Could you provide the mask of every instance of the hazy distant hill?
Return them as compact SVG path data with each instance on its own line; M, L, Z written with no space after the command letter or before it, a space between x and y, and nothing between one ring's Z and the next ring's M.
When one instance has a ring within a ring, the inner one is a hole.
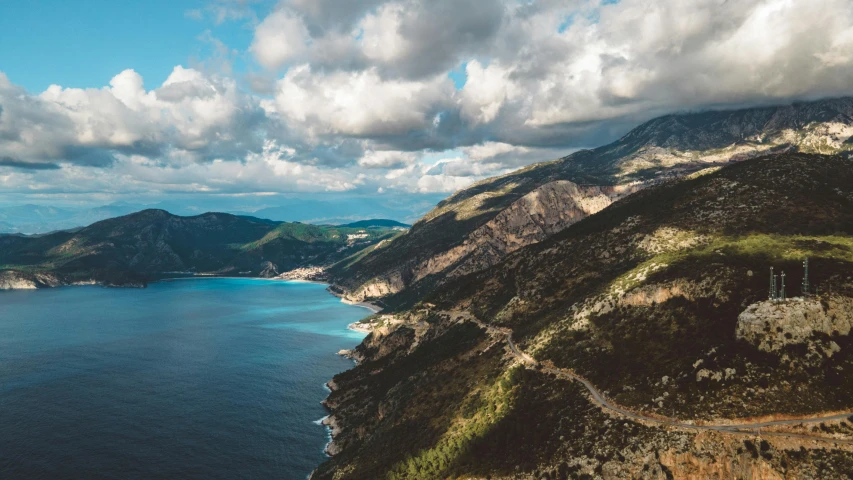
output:
M146 209L143 205L119 203L92 208L77 209L71 208L60 208L49 206L30 204L0 208L0 233L12 233L39 234L62 230L77 228L105 219L125 215Z
M411 225L405 224L394 220L384 219L371 219L369 220L364 220L346 224L340 225L340 227L355 228L402 228L406 229L411 228Z
M345 224L364 219L381 218L391 218L400 221L412 221L417 219L436 205L445 196L439 193L430 195L403 195L395 197L386 195L366 196L336 196L331 200L296 198L281 200L281 205L250 211L252 216L280 221L297 221L318 224Z
M208 211L223 211L236 215L250 216L282 222L282 221L332 225L344 224L371 218L390 218L398 221L415 220L435 206L441 199L442 195L409 195L376 197L336 195L334 200L321 200L309 198L281 198L270 201L277 202L277 206L255 209L236 200L232 202L221 201L212 207L204 207L209 202L201 201L199 205L173 201L166 201L151 205L123 202L89 208L61 208L39 205L23 205L0 208L0 233L39 234L82 227L98 221L126 215L148 209L159 209L186 216L196 215Z

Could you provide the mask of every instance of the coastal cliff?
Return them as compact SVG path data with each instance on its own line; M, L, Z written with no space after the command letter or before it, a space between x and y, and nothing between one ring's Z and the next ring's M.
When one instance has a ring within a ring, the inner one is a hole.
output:
M853 367L853 344L847 312L852 296L853 163L843 157L778 153L644 188L542 240L517 248L491 266L449 278L424 291L413 291L411 306L388 308L397 321L381 332L373 331L354 352L359 366L334 378L334 389L326 402L336 426L331 459L316 470L314 480L486 478L496 479L639 478L842 478L853 469L852 383L845 373ZM807 255L817 296L768 305L765 272L772 265L794 277ZM820 421L729 431L699 431L696 424L743 424L815 418ZM558 370L582 377L602 397L635 417L602 407L585 386L553 373ZM678 426L652 422L647 419L677 419Z
M72 285L101 285L107 287L138 288L145 288L148 284L143 280L114 275L99 279L71 279L54 274L41 272L31 273L9 270L4 271L0 271L0 290L29 290L43 288L49 288Z
M65 283L55 275L43 273L29 274L23 272L11 271L0 271L0 290L17 290L34 289L44 287L55 287Z

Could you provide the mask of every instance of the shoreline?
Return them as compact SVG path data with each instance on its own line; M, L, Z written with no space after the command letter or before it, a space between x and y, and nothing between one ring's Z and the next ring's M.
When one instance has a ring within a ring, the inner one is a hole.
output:
M361 307L369 310L375 314L382 312L383 308L377 305L370 302L355 302L346 300L341 297L341 302L349 305Z
M335 443L335 437L341 432L342 428L339 424L333 412L329 407L327 401L329 397L336 389L333 378L323 385L329 393L321 403L326 409L329 414L319 421L326 429L328 441L323 449L323 453L330 459L340 452ZM370 302L356 302L345 299L342 295L332 290L332 284L325 283L327 292L338 298L343 303L368 309L374 314L380 313L383 309L379 306ZM360 327L361 322L354 322L347 325L347 329L360 332L369 335L373 329L372 327ZM336 353L353 361L354 367L358 365L358 360L351 356L358 344L352 349ZM302 280L303 282L320 283L322 282ZM314 471L308 476L309 480L313 477Z
M237 279L278 282L305 283L327 286L326 290L333 295L339 298L343 303L368 309L373 313L380 313L383 308L371 302L356 302L345 299L342 295L331 290L332 284L323 281L299 279L286 279L279 277L262 277L236 276L208 274L193 274L193 275L158 278L145 282L145 286L138 284L112 285L98 280L90 279L65 283L65 281L55 285L34 285L31 287L6 288L0 289L0 291L29 291L72 286L100 286L106 288L134 288L138 289L145 288L147 285L157 283L164 283L181 280L218 279Z
M339 299L342 303L368 309L374 314L381 312L383 308L370 302L354 302L346 299L331 289L331 284L322 281L298 279L286 279L278 277L266 278L257 277L201 275L191 275L193 276L161 278L150 283L180 280L190 280L218 278L223 279L239 279L260 280L274 282L304 283L322 285L326 287L326 291ZM329 414L320 419L311 422L317 425L322 425L326 433L326 443L323 448L323 453L327 458L331 458L338 453L335 443L335 438L342 429L333 413L326 404L326 399L334 391L332 378L323 387L329 392L325 399L321 402ZM373 329L358 328L359 322L354 322L347 325L346 329L369 334ZM353 361L356 367L359 363L351 357L343 355ZM306 478L311 479L316 469L316 467Z
M350 323L347 327L348 330L354 331L362 333L368 334L373 332L373 327L368 324L364 324L360 322L356 322Z
M330 284L325 284L328 285L327 291L333 295L341 299L341 302L347 304L357 306L371 310L373 314L380 313L383 309L383 308L371 302L364 301L358 302L346 299L342 294L336 292L331 289L332 285Z

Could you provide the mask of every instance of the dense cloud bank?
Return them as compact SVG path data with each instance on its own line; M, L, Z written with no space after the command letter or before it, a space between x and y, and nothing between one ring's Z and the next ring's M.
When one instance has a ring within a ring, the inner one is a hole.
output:
M740 105L754 105L853 93L853 4L847 0L657 0L587 1L443 0L289 0L261 13L253 2L216 0L204 11L187 12L202 22L250 22L254 37L245 54L256 64L249 75L176 66L162 86L147 86L134 70L119 71L106 87L83 89L54 85L42 92L27 92L0 72L0 193L199 192L231 194L310 191L449 192L482 178L612 140L640 121L668 112Z

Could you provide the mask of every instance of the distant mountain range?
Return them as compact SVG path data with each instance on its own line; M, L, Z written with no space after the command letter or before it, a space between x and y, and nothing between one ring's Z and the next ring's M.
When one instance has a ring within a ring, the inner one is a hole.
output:
M83 227L99 221L153 208L165 210L177 215L195 215L208 211L222 211L236 215L250 216L283 222L296 222L332 225L346 224L356 221L378 218L412 221L417 219L441 200L441 196L429 196L393 197L389 196L374 198L360 196L344 197L339 201L287 198L277 200L281 205L248 210L245 206L224 203L216 208L202 208L180 202L161 202L155 205L121 202L90 208L64 208L31 204L0 207L0 233L40 234ZM404 222L397 226L408 227Z
M393 228L406 229L411 228L411 225L405 224L394 220L384 219L372 219L368 220L364 220L341 225L339 227L354 228Z
M136 204L120 203L84 209L64 208L30 204L0 208L0 233L40 234L82 227L104 219L116 217L143 210L145 206Z

